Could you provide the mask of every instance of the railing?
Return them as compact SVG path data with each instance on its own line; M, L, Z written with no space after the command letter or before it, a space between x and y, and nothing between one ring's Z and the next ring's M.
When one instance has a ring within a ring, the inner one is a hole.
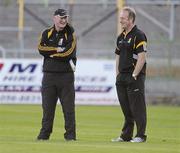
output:
M28 1L30 0L24 0L25 4L67 4L71 3L78 4L105 4L105 5L110 4L116 4L116 1L118 0L43 0L39 1L35 0ZM162 4L162 5L167 4L171 4L180 5L180 1L178 0L125 0L125 3L128 4L151 4L155 5Z
M32 31L32 28L28 27L24 27L23 30L23 31L19 31L19 28L18 27L14 27L11 26L7 27L0 27L0 32L3 31L3 32L5 31L10 32L8 31L13 32L19 32L18 40L19 42L19 50L18 48L19 52L16 52L16 57L20 57L24 54L22 54L25 49L24 48L24 31L27 31L25 32L30 31ZM6 54L7 53L3 47L1 46L0 45L0 49L2 53L2 57L4 58L7 57Z
M160 5L165 5L166 4L167 5L172 4L176 5L180 5L180 1L178 0L126 0L127 5L128 4L134 4L132 5L138 4L145 4Z

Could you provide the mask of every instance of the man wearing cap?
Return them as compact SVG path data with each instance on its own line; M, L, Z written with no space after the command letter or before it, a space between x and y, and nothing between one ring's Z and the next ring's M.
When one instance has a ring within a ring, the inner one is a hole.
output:
M36 140L48 140L53 129L53 124L55 112L57 102L58 98L61 104L64 117L65 125L65 130L64 137L66 141L76 140L76 135L75 112L75 99L74 78L74 74L76 62L76 40L73 27L68 23L68 15L66 10L62 9L57 9L54 13L53 19L54 25L49 28L44 30L41 35L38 47L39 53L44 57L43 66L43 71L42 88L41 92L42 96L42 106L43 112L42 123L42 127L38 136Z

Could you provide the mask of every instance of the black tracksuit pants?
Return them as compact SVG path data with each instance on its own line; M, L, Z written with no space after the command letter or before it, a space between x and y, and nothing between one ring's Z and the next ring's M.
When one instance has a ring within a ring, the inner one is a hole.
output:
M42 106L43 110L42 127L40 133L40 135L49 137L52 131L53 127L53 123L55 114L55 110L58 98L60 100L64 117L65 125L65 129L64 138L67 139L76 139L75 118L75 98L74 79L74 75L73 71L68 73L44 73L42 83Z
M134 125L134 121L136 123L137 131L136 137L140 137L146 139L145 131L146 129L146 108L144 91L145 75L140 74L137 78L137 80L134 79L130 73L122 73L118 75L116 79L116 86L118 98L125 118L124 124L120 137L127 141L131 140L133 136Z

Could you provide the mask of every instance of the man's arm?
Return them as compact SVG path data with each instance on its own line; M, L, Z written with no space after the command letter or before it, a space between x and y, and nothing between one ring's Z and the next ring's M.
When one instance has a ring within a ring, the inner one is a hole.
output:
M45 57L51 57L49 56L57 52L57 48L55 47L49 46L48 43L48 35L50 35L51 34L53 29L51 29L48 33L46 29L42 34L39 39L38 49L40 54L44 56Z
M61 58L65 58L70 59L72 55L73 56L75 54L76 50L76 38L74 32L73 32L70 38L69 37L69 41L68 44L67 44L62 52L59 52L51 55L51 57Z
M133 72L132 76L136 79L137 75L138 76L142 69L146 61L147 44L147 40L146 36L143 32L140 32L136 34L137 38L136 36L135 47L135 51L137 54L137 60L134 71Z
M135 68L132 75L136 80L136 78L142 69L146 61L146 52L142 52L138 54L137 64L136 62Z
M117 55L116 53L116 77L119 73L119 68L118 70L119 63L120 55Z

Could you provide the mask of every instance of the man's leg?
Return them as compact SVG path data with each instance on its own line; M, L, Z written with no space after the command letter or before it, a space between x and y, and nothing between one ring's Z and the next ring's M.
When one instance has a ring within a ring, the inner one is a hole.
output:
M67 140L76 140L76 131L75 114L75 97L74 80L74 74L72 73L68 73L64 75L64 77L62 85L63 85L58 93L58 95L60 99L64 116L65 124L65 128L66 132L64 134L64 138Z
M116 88L118 97L121 107L123 113L125 118L124 124L122 130L121 136L120 137L124 139L122 140L129 141L132 139L134 126L134 122L132 114L130 108L129 101L127 93L126 85L125 82L119 81L120 82L116 82ZM125 76L120 76L123 77L127 77Z
M128 92L128 96L130 103L131 109L133 113L134 118L136 123L137 129L137 133L135 137L139 137L145 139L146 141L145 129L146 131L146 108L144 92L144 86L145 76L143 75L139 75L141 76L138 76L137 80L135 80L129 85Z
M43 114L42 123L42 127L40 131L40 133L37 139L49 139L49 137L51 133L53 128L53 125L55 110L57 100L56 89L52 82L53 79L48 75L44 75L42 83L42 104Z

